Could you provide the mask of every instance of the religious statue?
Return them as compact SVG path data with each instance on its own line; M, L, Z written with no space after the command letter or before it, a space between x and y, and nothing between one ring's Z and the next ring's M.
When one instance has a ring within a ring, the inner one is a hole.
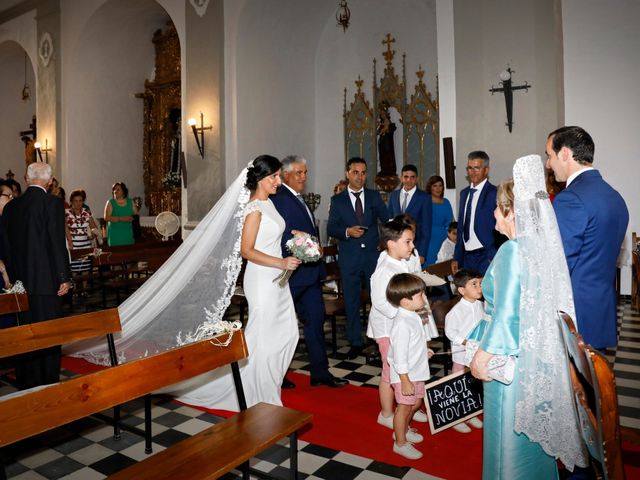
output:
M396 163L394 147L394 133L396 129L395 124L391 121L388 109L389 105L384 102L380 105L380 111L377 123L378 147L380 169L379 176L396 176Z

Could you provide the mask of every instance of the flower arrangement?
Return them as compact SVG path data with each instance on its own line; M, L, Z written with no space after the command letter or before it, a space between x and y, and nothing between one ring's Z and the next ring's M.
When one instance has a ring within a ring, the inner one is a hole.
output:
M171 171L164 176L162 180L163 185L168 188L174 188L180 186L181 178L181 173L176 171Z
M316 237L304 232L297 232L294 236L286 242L285 246L292 255L304 263L316 262L322 257L321 248ZM273 280L274 282L278 281L280 287L284 288L293 273L293 270L284 270L281 274Z

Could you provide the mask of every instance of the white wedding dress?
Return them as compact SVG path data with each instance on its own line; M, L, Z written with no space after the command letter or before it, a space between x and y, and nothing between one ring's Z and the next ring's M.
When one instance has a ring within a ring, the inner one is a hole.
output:
M262 266L248 261L245 273L243 286L248 304L248 319L245 329L245 336L249 353L249 359L240 363L241 376L248 407L260 402L281 405L281 384L295 351L299 336L296 314L288 285L282 288L273 280L281 273L280 269ZM181 385L178 400L189 404L224 410L239 411L239 406L230 368L227 366ZM285 222L279 214L271 201L255 200L247 204L244 215L260 210L262 215L255 245L256 249L274 257L282 257L281 246L281 238L285 228ZM194 389L193 385L202 385Z

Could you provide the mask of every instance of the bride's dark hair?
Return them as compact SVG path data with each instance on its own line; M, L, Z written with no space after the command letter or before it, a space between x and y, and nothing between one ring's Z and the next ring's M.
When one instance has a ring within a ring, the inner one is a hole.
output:
M247 175L245 185L249 190L254 191L256 190L258 182L264 178L278 171L282 166L281 162L276 158L270 155L260 155L252 162L252 166L247 169Z

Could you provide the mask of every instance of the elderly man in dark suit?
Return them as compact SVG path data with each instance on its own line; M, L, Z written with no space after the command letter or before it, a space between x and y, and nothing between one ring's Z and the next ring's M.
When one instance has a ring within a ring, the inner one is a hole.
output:
M415 220L417 228L416 231L416 237L414 243L418 251L422 264L424 264L427 257L428 249L431 237L432 223L432 196L421 190L417 187L418 179L417 169L415 165L408 164L403 166L401 173L401 179L402 185L400 189L391 192L388 206L390 214L393 218L401 214L408 214Z
M558 129L549 134L546 144L547 167L552 169L558 182L566 181L566 188L556 196L553 205L556 214L571 278L575 304L578 330L588 344L600 350L617 345L617 322L615 280L617 259L629 220L628 208L620 194L604 181L599 171L593 169L594 142L590 135L581 127L571 126Z
M361 290L370 288L370 278L374 271L379 254L378 247L379 241L378 222L386 222L389 218L389 213L378 191L364 188L368 166L363 158L353 157L347 163L346 175L349 185L344 191L332 197L327 228L328 234L339 241L339 252L338 261L344 293L347 319L347 338L351 346L346 358L353 359L362 353L363 347L362 324L360 315L361 299Z
M325 275L325 270L322 262L304 263L294 272L289 281L289 286L297 314L304 322L304 335L310 362L310 386L325 385L331 387L341 387L347 384L346 380L333 376L329 371L323 328L325 317L324 302L322 297L321 282ZM286 242L293 236L292 231L302 231L318 237L314 215L304 202L301 194L304 190L307 179L306 158L292 155L285 157L282 161L283 184L271 199L286 224L282 239L283 256L290 255L285 246ZM285 378L282 386L292 388L294 383Z
M10 278L22 281L29 297L30 310L20 314L21 324L35 323L60 317L62 309L61 297L67 293L71 286L69 264L69 254L66 246L64 224L64 205L62 199L48 194L47 189L52 180L52 171L50 165L38 162L29 165L25 179L28 186L26 192L6 205L3 216L5 221L5 244ZM61 352L60 347L53 347L21 356L17 361L16 370L16 381L21 390L41 385L59 382Z
M490 162L489 156L483 151L472 151L468 156L466 169L470 185L461 191L459 206L457 242L455 249L453 270L461 268L478 270L484 274L495 255L501 239L495 228L494 211L496 207L496 201L497 187L488 181Z

